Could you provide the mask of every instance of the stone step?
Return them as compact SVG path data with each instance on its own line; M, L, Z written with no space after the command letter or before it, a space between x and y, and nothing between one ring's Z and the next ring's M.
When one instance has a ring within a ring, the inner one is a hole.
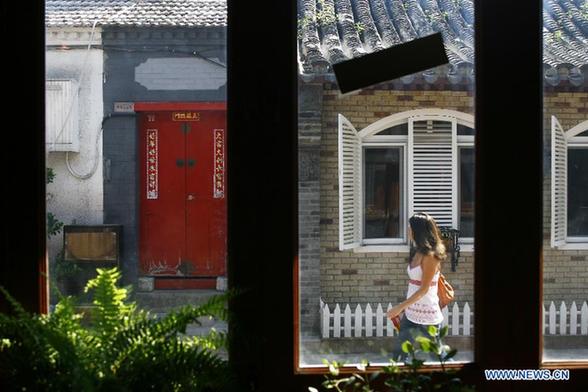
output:
M151 292L139 292L135 293L134 298L140 308L150 311L154 315L158 317L163 317L173 309L181 307L189 304L196 306L202 305L212 297L223 293L216 290L156 290ZM228 327L226 322L212 318L208 316L203 316L198 319L200 324L195 323L188 326L186 333L191 336L200 336L208 334L213 327L220 332L226 332Z
M212 297L217 295L221 295L223 292L215 290L156 290L151 292L136 292L133 296L133 300L136 301L139 307L150 311L154 313L165 313L172 309L190 304L196 306L201 305L207 301Z
M204 331L206 334L213 327L218 331L227 332L227 324L225 321L219 320L206 316L202 317L199 317L198 320L201 324L194 323L189 325L188 328L190 330L197 331ZM166 313L153 313L151 314L157 317L165 317Z

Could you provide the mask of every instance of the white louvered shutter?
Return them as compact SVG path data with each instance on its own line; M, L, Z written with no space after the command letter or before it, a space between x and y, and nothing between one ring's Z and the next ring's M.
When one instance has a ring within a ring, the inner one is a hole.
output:
M338 119L338 164L339 186L339 246L340 250L347 250L360 246L361 242L361 164L361 141L357 132L353 126L343 115L339 114Z
M457 227L457 159L456 126L454 121L446 121L414 118L409 120L409 133L408 137L409 149L408 165L409 181L409 216L416 212L425 212L433 216L439 226Z
M556 247L565 244L567 233L567 143L564 131L561 125L555 116L551 116L551 121L551 246Z
M79 152L79 132L78 109L79 102L77 81L72 80L46 80L46 147L48 151L62 151Z

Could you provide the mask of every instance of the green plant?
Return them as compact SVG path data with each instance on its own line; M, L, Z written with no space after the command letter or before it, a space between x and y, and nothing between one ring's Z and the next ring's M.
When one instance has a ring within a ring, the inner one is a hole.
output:
M86 284L85 291L93 293L93 305L86 314L77 311L74 297L62 297L50 315L28 314L4 289L0 288L14 308L14 315L0 314L0 380L5 380L9 390L84 391L221 391L229 386L231 379L227 362L219 357L217 350L223 347L226 341L225 334L213 330L208 336L190 337L185 335L186 327L205 316L226 319L225 306L228 294L214 297L199 307L188 305L172 311L162 318L155 318L145 311L138 309L135 303L128 301L128 289L116 285L121 276L117 268L97 270L98 275Z
M356 22L354 25L355 30L359 33L362 33L365 29L365 28L364 24L360 22Z
M63 294L68 295L77 295L81 294L84 284L85 279L82 276L82 268L74 262L64 260L64 251L62 250L55 256L55 260L52 266L51 273L49 274L52 299L51 303L55 303ZM77 300L85 300L85 298L77 298Z
M298 19L298 40L303 38L304 31L307 27L311 29L315 29L319 26L322 27L332 23L335 23L337 20L334 7L327 7L324 0L318 0L318 6L314 15L307 15L303 17Z
M47 234L48 238L50 238L60 233L63 228L64 223L55 218L54 214L48 211L47 216Z
M64 260L64 251L62 250L56 255L53 273L56 280L59 282L71 277L75 277L83 270L75 263Z
M46 184L52 183L55 177L55 173L54 170L50 167L46 167Z
M402 370L395 361L390 360L390 365L383 367L381 372L370 372L366 369L371 365L365 359L357 366L358 372L354 372L350 375L341 376L341 368L345 365L340 362L323 360L323 363L329 367L329 373L321 386L326 389L333 389L339 392L368 392L385 391L396 392L419 391L440 391L463 392L474 391L473 387L464 385L456 375L455 369L448 369L444 366L448 360L454 357L457 352L441 341L447 335L448 327L444 327L439 330L431 325L428 329L430 337L420 336L415 339L416 344L406 341L402 343L402 349L409 357L406 370ZM420 352L433 355L440 363L442 370L438 372L424 373L419 371L425 362L417 357ZM385 389L376 390L376 385L385 385ZM318 392L317 388L309 387L309 392Z
M64 223L59 220L55 217L53 213L48 212L46 217L47 219L46 225L47 231L47 237L50 238L60 233L63 227ZM46 171L46 184L53 183L55 177L55 173L53 169L47 166Z

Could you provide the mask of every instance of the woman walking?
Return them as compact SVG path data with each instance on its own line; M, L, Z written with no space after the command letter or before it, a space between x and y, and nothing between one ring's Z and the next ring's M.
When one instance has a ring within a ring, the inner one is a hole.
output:
M442 260L446 258L445 247L440 236L440 232L434 219L426 213L416 213L409 220L408 236L411 243L411 250L407 268L409 278L407 295L407 299L389 310L386 315L392 320L397 316L401 317L398 337L393 354L393 359L405 362L407 356L401 349L401 345L404 341L408 340L414 343L415 338L420 335L429 337L428 326L433 325L439 328L443 318L439 304L439 300L437 292L437 282L439 278Z

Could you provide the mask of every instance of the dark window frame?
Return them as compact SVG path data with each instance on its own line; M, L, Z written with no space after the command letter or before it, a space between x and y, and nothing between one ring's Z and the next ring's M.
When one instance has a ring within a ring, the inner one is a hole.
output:
M493 390L551 390L560 386L588 385L588 363L542 363L541 352L543 347L540 320L542 269L542 137L538 130L542 129L541 1L524 2L476 0L476 172L475 307L486 311L476 313L475 362L461 367L460 374L465 380ZM296 3L268 2L256 3L228 0L228 126L233 136L227 151L232 170L227 175L231 196L229 204L229 286L245 290L229 304L232 316L229 324L231 364L248 390L270 391L279 386L281 390L304 391L308 385L319 386L324 370L302 375L298 367L298 310L296 177L297 135ZM19 161L19 170L7 171L4 185L5 209L17 212L5 227L0 283L30 310L46 312L45 257L44 76L44 3L8 2L2 6L4 51L19 60L3 63L15 84L11 97L1 108L4 118L26 119L28 125L19 132L7 132L5 146L21 146L3 150L4 168ZM483 382L483 368L571 368L571 381L567 383L543 382ZM525 217L524 230L514 230L521 216ZM24 39L15 39L10 30L29 35ZM526 72L503 72L515 65ZM0 311L8 311L5 299L0 300ZM526 159L521 160L519 146L525 146ZM523 100L509 91L525 91ZM506 144L502 135L510 129L509 140ZM263 39L263 45L256 45L254 39ZM505 186L518 192L502 192ZM251 50L259 52L252 59Z

